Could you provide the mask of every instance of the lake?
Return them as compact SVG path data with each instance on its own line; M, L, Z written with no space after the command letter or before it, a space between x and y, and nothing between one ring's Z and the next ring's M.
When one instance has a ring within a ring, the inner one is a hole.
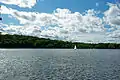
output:
M68 49L0 49L0 80L120 80L120 50L118 49L80 49L76 50Z

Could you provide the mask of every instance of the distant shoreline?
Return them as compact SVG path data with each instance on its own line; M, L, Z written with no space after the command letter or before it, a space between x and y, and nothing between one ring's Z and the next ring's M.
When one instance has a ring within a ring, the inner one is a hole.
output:
M99 44L95 43L87 43L73 42L58 40L53 40L44 38L40 38L31 36L17 35L8 35L10 34L2 35L0 33L0 48L5 49L73 49L76 44L77 49L120 49L120 43L97 43Z
M2 47L4 48L0 48L1 49L75 49L73 48L6 48ZM76 48L79 49L120 49L118 48Z

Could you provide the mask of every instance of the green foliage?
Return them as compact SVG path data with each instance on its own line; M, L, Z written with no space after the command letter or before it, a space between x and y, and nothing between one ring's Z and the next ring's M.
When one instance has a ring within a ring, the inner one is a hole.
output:
M72 48L73 50L75 44L77 47L77 48L82 49L120 49L120 44L112 43L101 43L97 44L87 43L74 43L66 41L57 40L53 40L42 38L34 37L30 36L16 35L7 35L9 34L5 35L1 35L0 33L0 48Z

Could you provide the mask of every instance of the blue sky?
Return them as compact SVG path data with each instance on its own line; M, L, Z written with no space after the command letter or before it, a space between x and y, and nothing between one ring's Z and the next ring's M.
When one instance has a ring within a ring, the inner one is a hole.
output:
M43 13L41 12L46 13L52 13L55 9L60 8L65 9L63 8L71 10L73 12L78 12L82 13L89 9L92 9L102 11L104 11L109 7L105 4L107 4L107 2L115 3L115 1L113 0L90 0L92 1L84 0L38 0L36 4L31 8L26 8L28 7L24 8L20 7L16 5L9 5L4 3L0 3L2 5L4 5L10 8L12 8L20 11L33 12L38 12ZM10 15L2 15L3 19L3 23L10 24L11 22L11 18L8 17ZM20 24L19 23L17 19L12 19L12 23L16 24ZM9 20L7 19L9 18Z
M1 11L3 20L1 22L1 31L3 31L10 34L19 34L28 35L47 38L56 39L60 39L70 41L87 42L91 41L92 42L107 42L111 41L116 42L120 42L119 38L120 34L118 34L120 25L118 21L119 21L119 14L120 8L119 10L118 4L116 4L115 0L1 0L0 3L1 7Z
M31 8L33 9L29 8L31 9L27 8L23 8L19 7L16 5L7 5L9 4L0 3L1 5L5 5L5 6L13 8L19 10L30 11L45 12L49 13L56 9L57 8L65 8L69 9L74 12L79 11L77 12L82 12L88 9L92 9L101 10L103 11L107 8L106 3L108 2L112 2L113 3L116 1L112 0L89 0L91 1L85 0L37 0L39 1L35 4L36 5ZM98 5L100 6L96 7L96 3L100 4Z

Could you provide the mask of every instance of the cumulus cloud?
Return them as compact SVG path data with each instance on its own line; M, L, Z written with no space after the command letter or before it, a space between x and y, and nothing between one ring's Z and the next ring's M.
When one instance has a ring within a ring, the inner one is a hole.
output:
M26 25L24 24L35 25L41 26L54 27L61 27L67 30L68 28L68 31L74 31L85 32L89 32L104 31L104 26L101 18L100 18L95 15L98 13L93 10L94 9L86 11L84 14L82 14L78 12L76 12L72 13L70 10L66 9L61 9L59 8L55 10L55 12L54 10L52 14L46 13L30 12L24 12L11 9L7 9L9 10L6 12L11 12L8 14L12 15L12 16L20 21L20 24Z
M17 5L17 6L25 8L25 7L30 8L31 8L36 4L37 0L0 0L1 3L8 4Z
M106 4L110 7L109 8L108 10L104 12L104 16L105 15L103 19L104 19L104 21L107 25L111 26L110 29L111 30L113 31L106 33L108 34L108 38L112 40L110 41L120 42L120 7L119 9L118 4L107 3L109 4Z
M20 11L5 7L6 6L2 6L2 14L8 14L17 19L18 21L19 19L20 24L24 26L9 25L7 28L3 28L5 29L3 30L13 34L17 33L18 34L29 35L41 37L56 39L69 40L69 41L72 40L73 42L73 38L71 37L74 37L74 39L79 39L77 38L83 34L81 33L87 33L89 35L91 33L100 32L100 33L105 31L105 30L102 19L96 16L99 13L93 9L87 10L83 13L76 12L72 12L68 9L62 9L58 8L51 13L44 13L32 12L28 12ZM37 32L35 27L35 26L37 26ZM42 28L43 26L43 30ZM7 11L4 11L5 10ZM92 37L91 38L92 40Z
M2 30L11 34L18 34L35 36L45 38L57 39L70 41L85 42L97 42L95 43L102 42L120 42L120 40L118 39L120 36L120 34L118 34L120 31L119 27L120 25L119 21L120 13L120 9L114 4L108 3L109 7L109 9L104 12L104 16L103 18L96 16L101 13L100 12L93 9L86 10L86 11L82 13L78 12L73 12L68 9L62 9L58 8L51 13L46 13L32 12L28 12L20 11L2 6L2 14L7 14L12 16L12 17L17 19L22 26L16 25L6 25L6 27L2 28ZM105 27L105 25L107 25L112 26L108 29L112 31L110 32L105 32L107 31Z
M105 22L111 26L120 26L120 21L119 23L120 19L120 8L116 5L118 4L114 4L108 3L109 9L106 11L104 13L105 16L104 17Z
M14 34L25 35L35 36L39 36L41 31L41 28L35 25L30 26L30 25L19 26L17 25L5 25L7 26L2 29L5 33L6 32L10 34Z
M83 13L75 12L74 13L72 12L68 9L63 9L57 8L59 9L54 10L52 14L47 13L29 12L18 11L4 6L2 7L7 11L3 11L2 14L8 14L17 19L18 21L19 19L20 24L24 26L14 25L7 25L7 27L4 27L3 30L11 34L17 34L28 35L40 37L55 39L65 40L72 41L76 41L87 42L91 40L96 41L94 35L90 35L91 33L95 33L95 35L97 31L99 33L104 32L104 27L102 19L96 16L99 13L92 9L87 11ZM87 35L84 35L85 34ZM82 36L83 35L85 36Z
M1 6L0 12L2 13L0 14L11 14L12 12L11 13L12 9L10 8L5 7L7 6Z
M108 37L111 38L113 38L118 39L116 38L120 39L120 29L118 29L110 33L108 33Z

